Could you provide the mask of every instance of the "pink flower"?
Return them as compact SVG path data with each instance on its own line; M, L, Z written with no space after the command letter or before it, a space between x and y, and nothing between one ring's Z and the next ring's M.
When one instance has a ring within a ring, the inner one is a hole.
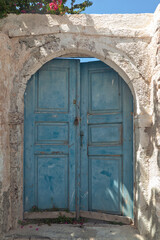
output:
M38 229L40 228L36 228L36 231L40 230Z
M52 11L54 4L53 3L49 3L50 8Z
M51 0L54 2L50 3L49 2L50 9L55 11L59 8L62 3L62 0Z
M58 5L55 1L54 6L54 7L55 12L58 8Z

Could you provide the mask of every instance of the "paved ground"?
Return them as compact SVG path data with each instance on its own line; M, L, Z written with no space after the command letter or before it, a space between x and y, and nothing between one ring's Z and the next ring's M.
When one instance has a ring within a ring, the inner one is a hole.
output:
M20 226L17 230L11 231L7 234L6 235L5 240L54 240L69 239L74 240L72 239L81 240L135 240L144 240L138 233L138 231L132 226L125 226L106 224L100 224L86 223L82 226L78 224L74 225L66 224L53 224L50 226L44 224L40 226L33 224L27 225L23 227Z

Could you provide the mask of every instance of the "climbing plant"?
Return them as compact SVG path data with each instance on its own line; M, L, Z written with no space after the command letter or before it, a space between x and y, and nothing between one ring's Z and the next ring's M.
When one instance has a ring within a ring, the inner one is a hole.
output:
M13 13L19 14L24 13L38 13L43 14L47 13L51 14L62 15L67 13L70 14L78 14L85 10L87 6L88 7L92 5L92 3L90 0L86 0L81 3L76 3L76 0L71 0L70 6L68 6L68 0L20 0L0 0L0 19L8 15L6 14Z

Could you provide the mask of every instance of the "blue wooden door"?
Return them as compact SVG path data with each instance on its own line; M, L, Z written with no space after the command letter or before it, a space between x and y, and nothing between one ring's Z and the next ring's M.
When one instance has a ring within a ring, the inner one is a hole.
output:
M128 216L132 218L133 216L133 150L132 152L133 137L132 133L133 131L132 114L133 110L131 93L128 87L125 83L115 71L101 62L93 62L81 64L81 187L80 194L81 198L80 205L81 210L88 211L97 211Z
M79 60L58 60L58 59L45 64L32 78L28 84L25 95L25 100L24 145L25 152L24 159L24 210L27 211L36 205L39 209L49 209L53 208L75 210L75 184L76 147L77 137L76 139L77 126L73 123L78 113L76 102L79 73Z
M25 124L24 132L25 136L24 147L25 151L24 162L24 210L27 211L35 205L41 209L49 209L53 208L64 209L68 209L71 211L97 211L128 216L133 218L133 179L132 122L132 96L130 91L126 84L115 71L101 62L84 63L82 64L77 60L62 60L58 59L49 62L40 69L32 78L29 82L26 90L25 99Z

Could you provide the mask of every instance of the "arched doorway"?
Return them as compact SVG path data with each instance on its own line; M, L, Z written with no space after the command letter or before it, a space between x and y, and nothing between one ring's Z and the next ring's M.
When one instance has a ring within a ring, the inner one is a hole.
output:
M66 210L77 212L77 216L81 212L100 212L126 216L133 218L133 111L133 102L132 95L129 88L120 76L110 67L99 61L81 64L79 60L59 59L55 59L44 65L37 73L33 75L27 86L25 95L24 140L24 210L29 211L34 205L39 209Z

